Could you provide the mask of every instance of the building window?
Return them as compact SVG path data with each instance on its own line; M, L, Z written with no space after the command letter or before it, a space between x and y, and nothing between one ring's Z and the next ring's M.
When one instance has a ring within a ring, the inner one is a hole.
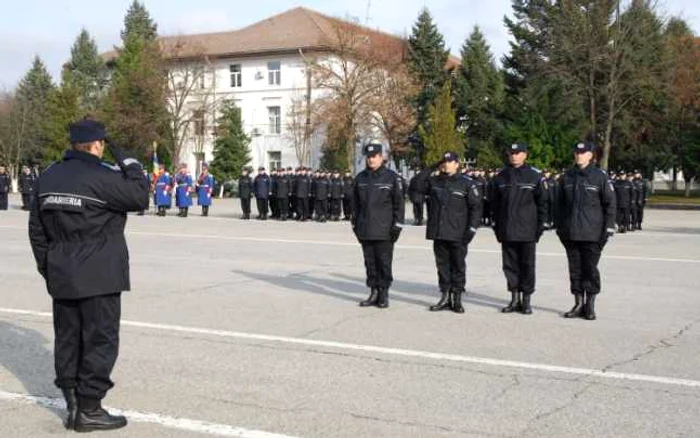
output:
M269 167L271 171L277 170L281 168L281 152L277 151L272 151L274 152L268 152L268 157Z
M281 82L281 63L278 61L272 61L268 63L268 73L269 85L275 85L279 86Z
M230 64L230 69L231 87L235 88L242 87L242 71L241 64Z
M205 111L200 109L193 111L194 132L195 136L202 137L205 135Z
M281 134L281 108L278 106L272 106L268 108L269 123L269 127L268 134Z

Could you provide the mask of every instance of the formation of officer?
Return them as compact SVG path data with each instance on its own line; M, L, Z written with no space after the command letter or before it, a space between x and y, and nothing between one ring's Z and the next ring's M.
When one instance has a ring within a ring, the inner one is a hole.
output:
M54 347L56 383L64 395L68 412L64 427L81 432L115 429L126 426L126 417L111 415L101 407L101 401L113 386L110 376L118 355L121 293L130 289L128 253L124 232L128 212L144 210L148 207L149 183L143 174L141 165L134 159L124 157L120 149L110 148L117 161L116 167L101 161L107 143L104 125L92 120L83 120L70 125L71 149L66 152L63 160L48 167L39 178L35 188L36 200L33 204L29 220L29 236L38 271L44 279L53 303Z
M648 197L647 183L642 177L640 172L631 172L627 173L623 171L611 176L615 187L617 207L617 218L618 232L623 233L642 229L644 210Z
M384 165L382 145L371 143L364 147L364 152L366 168L356 176L353 186L353 203L354 213L351 219L352 229L362 248L366 273L366 284L370 291L369 297L360 303L361 307L375 306L379 308L387 308L389 304L389 290L393 281L392 269L394 246L402 231L405 207L403 181L398 175Z

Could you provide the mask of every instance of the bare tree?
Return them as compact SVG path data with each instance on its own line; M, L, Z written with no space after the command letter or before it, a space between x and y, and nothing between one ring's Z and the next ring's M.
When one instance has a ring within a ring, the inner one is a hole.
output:
M309 95L309 90L307 86L307 90L304 94L300 90L296 90L293 95L287 111L287 122L285 131L287 136L294 146L298 164L305 166L311 165L312 136L320 126L318 104L311 99Z
M6 91L0 93L0 164L6 165L15 185L21 163L28 155L31 151L31 145L27 143L30 115L30 106L24 105L16 99L14 94Z

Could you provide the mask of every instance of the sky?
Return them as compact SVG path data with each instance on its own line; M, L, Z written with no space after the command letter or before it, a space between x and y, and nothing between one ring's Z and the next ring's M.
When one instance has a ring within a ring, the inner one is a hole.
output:
M307 0L302 3L292 0L260 0L251 2L234 0L142 0L157 25L161 35L233 30L253 23L297 6L304 6L326 14L341 17L352 16L374 28L401 35L408 35L417 16L424 6L430 10L452 53L458 55L462 44L475 25L479 24L497 60L509 50L509 36L503 24L503 17L511 13L511 0ZM7 2L0 17L0 88L12 89L29 68L35 55L40 55L55 80L59 79L61 65L69 59L71 46L82 27L86 28L97 42L100 51L110 50L119 43L125 13L132 0L22 0ZM696 34L700 34L700 0L657 0L665 16L680 16L688 21Z

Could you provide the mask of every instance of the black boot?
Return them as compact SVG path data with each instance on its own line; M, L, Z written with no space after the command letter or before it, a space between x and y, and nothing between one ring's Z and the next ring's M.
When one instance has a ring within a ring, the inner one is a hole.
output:
M527 315L532 314L532 309L530 304L530 300L531 296L532 295L523 293L522 298L522 302L520 312Z
M565 313L564 316L566 318L573 318L580 317L583 312L583 294L577 293L575 295L574 293L575 303L574 307L570 311Z
M451 302L450 295L449 291L441 291L441 297L439 301L436 305L430 306L430 311L438 311L447 310L451 308Z
M389 292L388 288L384 287L380 287L379 289L378 287L378 298L377 302L376 307L381 308L385 308L389 307Z
M86 432L110 430L121 428L127 425L127 419L123 416L116 416L110 415L107 411L102 408L99 400L90 400L80 398L78 405L78 410L75 422L75 430L78 432Z
M209 208L208 206L203 206L202 209L202 216L206 217L208 216L208 212Z
M510 303L505 307L501 309L502 313L510 313L521 310L521 294L518 292L511 292L512 298Z
M452 310L456 313L464 313L465 311L461 301L462 293L461 291L457 292L451 292Z
M378 289L376 288L371 288L370 296L365 300L359 303L360 308L361 307L365 307L374 306L377 304L378 298Z
M78 405L77 397L75 388L61 388L66 403L67 415L64 425L66 429L73 430L75 426L75 421L77 413Z
M184 208L183 215L184 218L187 218L188 216L188 208Z
M584 308L584 315L583 315L586 320L596 320L595 307L595 302L596 294L586 294L586 300Z

